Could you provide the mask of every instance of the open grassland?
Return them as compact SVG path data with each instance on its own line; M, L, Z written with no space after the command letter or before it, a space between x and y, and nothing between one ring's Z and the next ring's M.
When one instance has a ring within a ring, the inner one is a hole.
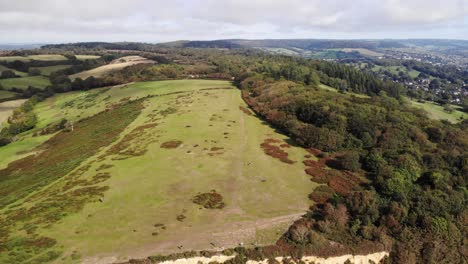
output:
M70 65L54 65L56 66L38 67L32 67L32 69L36 69L40 71L42 76L50 76L51 73L70 68L72 66Z
M7 175L2 178L23 187L12 190L0 181L1 204L13 203L0 210L6 224L14 218L17 225L2 227L8 234L6 251L0 251L0 261L29 260L46 262L55 259L56 263L78 263L84 260L92 263L101 260L115 261L161 253L171 253L193 249L217 249L228 246L235 246L242 242L248 245L274 242L294 219L298 218L312 203L306 198L316 185L306 175L302 161L308 152L292 145L288 138L280 134L249 112L240 96L240 91L223 81L186 80L136 83L131 85L58 95L38 104L35 110L40 120L37 130L22 135L22 140L0 149L0 158L6 152L15 153L16 160L0 172ZM39 137L32 136L35 132L63 118L76 121L74 131ZM265 154L260 145L269 140L278 143L292 163L286 163ZM209 205L199 205L192 201L200 192L209 196L216 192L223 204L212 210ZM16 176L14 168L22 164L27 168L38 168L33 171L25 171ZM29 151L34 151L36 155L23 158ZM29 252L24 245L34 245ZM56 168L43 171L46 165ZM85 149L77 143L87 142ZM32 177L42 171L45 176ZM39 148L32 148L46 140ZM132 103L127 101L144 98ZM109 144L113 137L118 140ZM105 109L109 111L95 115ZM25 237L26 232L33 234Z
M423 103L411 100L409 100L411 105L418 108L422 109L428 113L429 117L439 120L447 120L452 123L456 123L468 118L468 114L460 110L459 107L452 105L453 110L454 111L450 112L445 111L443 106L430 102L427 101Z
M0 73L4 71L5 71L9 70L13 72L17 75L22 77L27 76L28 76L28 74L24 72L19 71L12 69L9 68L2 65L0 65Z
M15 88L22 89L26 89L30 86L34 87L35 88L45 88L51 84L48 78L43 76L28 76L26 77L15 78L5 79L0 79L0 83L4 89L10 89Z
M0 57L0 61L16 61L14 60L25 61L37 60L44 61L64 61L68 59L62 55L56 54L45 54L44 55L40 55L20 56L4 56Z
M154 61L138 56L126 56L113 61L107 65L102 66L86 71L75 74L69 77L73 80L77 78L85 79L91 76L97 77L101 77L112 72L119 70L132 65L144 63L154 63Z

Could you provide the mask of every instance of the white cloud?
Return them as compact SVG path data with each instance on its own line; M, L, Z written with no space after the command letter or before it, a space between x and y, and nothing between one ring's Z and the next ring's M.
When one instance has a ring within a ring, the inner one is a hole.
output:
M129 40L134 41L161 41L181 39L252 38L317 38L422 37L433 38L437 37L460 38L468 38L466 19L468 15L468 0L338 0L291 0L283 1L263 0L177 0L173 1L153 0L40 0L0 0L0 42L53 42L98 40L107 41Z

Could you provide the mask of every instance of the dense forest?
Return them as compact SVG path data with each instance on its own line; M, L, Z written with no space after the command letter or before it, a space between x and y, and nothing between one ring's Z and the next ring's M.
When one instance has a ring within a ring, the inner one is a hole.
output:
M160 80L190 78L223 79L232 80L242 91L244 99L255 112L271 124L290 136L300 145L309 149L320 161L304 161L317 173L313 179L324 185L310 196L316 203L305 219L294 224L282 240L298 247L306 247L315 243L314 234L351 246L366 241L384 245L392 248L391 263L466 263L468 255L466 248L468 233L467 187L468 167L468 122L453 124L429 119L424 112L409 107L401 97L407 93L402 85L393 82L378 79L375 75L365 73L352 67L329 62L266 54L257 50L243 49L233 50L172 48L125 44L126 48L152 54L159 60L157 65L142 64L131 66L101 78L76 79L72 82L66 75L101 64L120 55L115 54L97 61L82 63L51 76L53 86L45 92L37 92L36 101L56 92L83 90L134 81ZM16 134L27 129L34 123L34 116L30 114L30 105L26 105L11 118L10 123L26 122L17 125L18 131L2 131L4 145ZM45 48L54 49L67 47L67 51L86 48L102 48L104 44L96 43L89 46L82 44L71 46L51 46ZM319 87L321 83L338 88L339 92L328 91ZM321 172L322 162L333 169ZM20 65L11 65L11 69L19 69ZM365 94L369 97L357 96L353 94Z

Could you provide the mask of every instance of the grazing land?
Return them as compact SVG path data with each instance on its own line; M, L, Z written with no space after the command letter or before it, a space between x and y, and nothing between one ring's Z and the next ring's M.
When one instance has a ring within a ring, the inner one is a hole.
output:
M56 66L38 67L31 67L31 69L36 69L40 71L41 75L46 76L50 76L51 73L70 68L72 66L70 65L54 65Z
M101 77L112 72L119 70L132 65L145 63L150 64L156 63L152 60L149 60L140 56L126 56L113 61L107 65L101 66L97 68L72 75L69 77L73 80L77 78L85 79L91 76L97 77Z
M10 91L3 90L0 90L0 101L5 101L7 100L16 98L17 95L18 94Z
M0 252L0 261L29 260L51 260L60 255L59 263L77 263L84 260L93 262L111 257L116 260L180 251L208 249L216 250L241 244L272 244L284 233L289 225L303 214L312 203L306 197L316 185L304 171L303 157L309 153L291 144L290 140L277 132L248 111L239 91L225 81L184 80L178 81L144 82L110 88L56 95L38 104L34 110L39 120L37 128L22 135L22 139L0 149L0 157L13 153L16 161L7 165L0 161L0 174L10 180L0 182L0 193L15 180L18 187L0 200L3 207L0 212L7 219L18 219L15 226L3 226L10 235L7 241L13 256ZM265 154L260 145L267 139L281 144L291 163L286 163ZM74 131L35 137L38 132L64 118L74 123ZM46 246L35 248L36 254L28 253L26 245L47 241ZM25 169L19 178L12 177L15 167L22 164L34 170ZM23 232L34 222L36 229L28 231L33 241L28 241ZM42 171L43 178L39 183L34 175ZM86 149L74 148L83 142L87 142ZM55 166L44 171L40 166ZM28 157L27 152L38 154ZM53 165L46 162L55 159Z
M47 78L43 76L29 76L25 77L16 78L4 79L0 79L0 84L3 88L8 90L9 89L15 88L22 89L26 89L30 86L37 88L45 88L51 84L48 78Z
M447 120L452 123L457 123L463 120L468 118L468 114L464 112L462 112L460 108L456 106L450 106L454 109L450 112L446 111L443 106L439 105L435 103L426 101L424 103L416 101L410 100L411 105L418 108L422 109L428 113L429 117L439 120Z
M22 56L6 56L0 57L0 61L13 61L17 60L22 61L29 61L33 60L46 61L64 61L68 59L65 56L57 54L46 54L42 55L38 55Z
M94 55L75 55L75 57L79 60L86 60L97 59L101 57L102 56Z
M17 75L23 77L28 75L27 73L19 71L12 69L9 68L2 65L0 65L0 73L4 71L5 71L9 70L13 72Z

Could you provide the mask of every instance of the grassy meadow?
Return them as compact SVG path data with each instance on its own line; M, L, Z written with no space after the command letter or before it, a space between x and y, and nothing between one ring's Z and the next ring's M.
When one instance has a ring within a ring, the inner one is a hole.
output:
M16 61L14 60L25 61L37 60L44 61L66 61L67 59L65 56L57 54L45 54L41 55L37 55L21 56L0 56L0 61Z
M444 107L435 103L427 101L423 103L411 100L408 99L411 105L417 108L422 109L427 112L429 117L434 119L441 120L447 120L452 123L456 123L468 118L468 114L463 112L459 109L459 107L451 105L454 110L452 112L448 112L444 110Z
M303 159L308 152L291 144L286 136L279 134L247 110L238 90L225 81L182 80L178 81L144 82L110 88L60 94L39 103L34 110L39 119L37 128L20 136L20 140L0 149L0 157L8 157L9 165L0 158L0 193L4 194L0 202L7 205L0 207L0 230L9 234L8 238L2 237L10 254L0 251L0 262L41 262L71 263L126 260L130 257L145 257L149 255L201 249L218 249L243 243L247 245L271 243L284 233L289 224L307 210L311 203L307 197L316 185L304 171ZM293 164L286 163L265 154L260 145L268 139L281 140ZM223 209L208 209L192 202L194 195L214 192L221 194L225 205ZM33 135L63 118L74 122L74 131L40 136ZM51 159L55 160L50 166L54 166L53 172L39 183L34 176ZM10 176L15 174L15 167L25 162L35 171L24 170L19 178ZM9 180L21 182L21 187L9 192L5 184ZM9 219L17 219L14 226L7 224ZM87 141L85 150L81 145Z
M14 78L4 79L0 79L0 83L3 88L8 90L9 89L15 88L22 89L26 89L30 86L32 86L36 88L45 88L51 84L48 78L43 76L25 76L27 77Z

